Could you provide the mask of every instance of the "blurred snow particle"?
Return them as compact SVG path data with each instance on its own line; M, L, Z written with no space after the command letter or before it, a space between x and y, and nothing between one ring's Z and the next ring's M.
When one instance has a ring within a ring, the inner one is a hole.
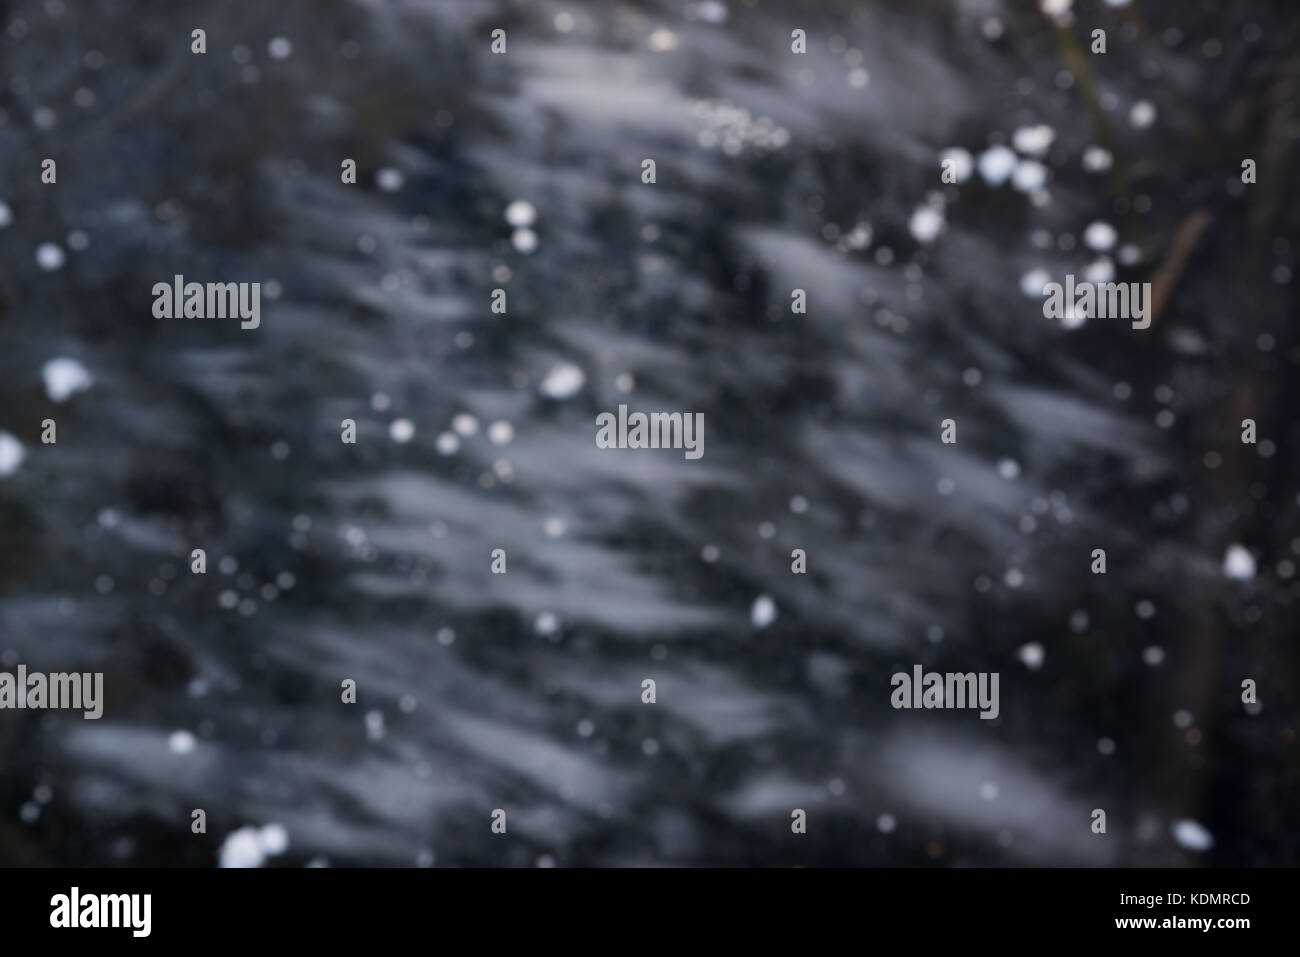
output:
M1149 128L1155 121L1157 113L1155 106L1148 100L1140 100L1133 104L1129 113L1129 122L1134 128L1139 130Z
M1055 132L1051 126L1045 125L1039 125L1030 127L1021 127L1014 131L1012 138L1014 148L1021 153L1028 156L1041 157L1046 154L1055 138Z
M1246 548L1239 544L1233 544L1226 551L1223 562L1223 572L1229 578L1243 581L1253 579L1256 573L1256 563L1254 557Z
M376 709L372 709L365 714L364 719L368 739L374 741L382 740L385 735L385 720L382 712Z
M507 223L516 228L523 228L532 226L535 221L536 215L535 207L529 202L522 200L517 200L512 202L507 206L504 214Z
M376 175L376 183L381 190L387 192L395 192L401 189L404 183L404 176L399 170L390 167L380 168Z
M12 213L10 207L4 202L0 200L0 229L9 226L12 222Z
M512 425L508 422L503 420L496 420L489 425L487 431L487 436L490 442L495 445L500 446L506 445L512 440L514 432Z
M8 432L0 431L0 477L7 477L17 471L25 456L25 452L20 442Z
M476 434L478 430L478 421L473 415L466 413L459 413L453 417L452 424L453 430L463 437L467 438Z
M718 0L703 0L696 8L697 16L706 23L719 24L726 22L730 13L726 6Z
M187 731L179 730L172 733L169 738L169 747L172 752L176 754L190 754L195 748L196 744L196 740L193 734Z
M1043 164L1033 160L1026 160L1018 163L1012 174L1012 185L1018 192L1031 193L1042 188L1047 182L1047 169Z
M230 833L223 842L219 852L219 866L223 868L249 868L261 866L268 856L276 856L288 848L288 832L279 824L270 824L260 829L252 826L240 827Z
M1115 274L1115 268L1112 260L1103 256L1088 264L1084 270L1084 277L1086 281L1096 284L1103 284L1113 281Z
M395 442L402 444L409 442L413 437L416 430L413 423L410 419L404 418L400 418L392 421L389 427L390 438Z
M1043 295L1045 286L1052 281L1051 276L1047 271L1041 268L1035 268L1024 274L1020 281L1020 289L1025 296L1031 298L1038 298Z
M652 32L647 41L649 49L653 52L667 52L677 48L678 42L676 35L670 30L661 28Z
M54 358L46 362L41 369L47 394L53 402L63 402L77 392L87 389L92 383L92 379L83 365L73 358Z
M913 213L909 222L909 232L918 242L925 243L933 242L943 230L944 224L943 214L932 206L926 205L917 208Z
M1212 835L1198 822L1188 819L1183 819L1173 822L1171 828L1174 838L1181 847L1192 851L1203 852L1212 848L1214 843Z
M539 388L542 394L547 397L561 400L569 398L577 394L585 384L585 375L581 369L572 363L561 362L551 369L541 383Z
M951 163L953 177L958 184L967 181L972 174L974 167L974 158L967 150L957 147L946 149L940 156L941 167Z
M55 271L63 266L66 258L63 250L58 244L46 242L39 245L36 250L35 256L38 267L45 271Z
M1083 234L1084 243L1091 249L1098 252L1106 252L1114 246L1118 237L1115 228L1108 223L1099 220L1093 222L1086 227Z
M757 628L764 628L772 624L778 615L774 600L768 595L764 594L757 597L751 606L751 624Z
M1012 174L1018 162L1016 154L1008 147L1001 145L996 145L982 153L978 160L978 169L981 176L989 185L998 186L1004 183Z
M1113 156L1109 151L1101 147L1089 145L1083 153L1082 163L1084 170L1088 172L1103 172L1110 169L1113 162Z
M278 36L271 39L268 45L268 52L271 58L277 60L283 60L288 58L292 52L292 44L286 37Z
M519 228L514 231L511 238L512 243L517 252L524 254L528 254L536 250L538 243L538 239L537 234L530 229L526 228Z
M259 833L259 840L263 849L268 856L275 856L281 854L287 849L289 841L286 829L278 823L272 823L263 827Z
M1032 642L1022 646L1017 650L1017 655L1020 660L1029 670L1034 671L1040 670L1045 660L1045 650L1042 644L1037 642Z

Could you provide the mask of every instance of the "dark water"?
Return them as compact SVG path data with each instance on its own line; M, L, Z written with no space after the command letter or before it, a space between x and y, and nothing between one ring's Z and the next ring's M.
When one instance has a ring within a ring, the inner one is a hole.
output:
M1075 22L1058 27L1032 3L663 3L329 2L231 5L0 3L0 425L26 453L0 482L0 649L5 667L105 672L106 714L0 712L0 861L10 864L190 864L243 863L416 864L1296 864L1300 859L1296 627L1298 527L1295 290L1300 59L1295 5L1252 2L1078 2ZM1167 300L1148 331L1102 318L1065 329L1020 289L1026 273L1079 274L1109 262L1119 281L1154 281ZM618 406L705 413L705 456L596 449L595 416ZM1000 715L891 709L889 675L918 663L931 670L1000 672ZM152 318L153 283L187 280L263 282L262 324ZM983 151L1038 125L1040 191L938 179L941 150ZM58 356L78 360L94 382L63 402L51 400L41 367ZM535 208L534 250L504 218L518 199ZM1098 220L1116 229L1113 249L1087 249L1084 228ZM269 827L289 844L268 857L247 829ZM1109 171L1083 168L1090 145L1114 156ZM1087 51L1093 26L1108 30L1106 55ZM1258 682L1259 708L1242 706L1242 679ZM358 161L358 185L339 182L343 157ZM791 575L791 549L807 550L808 575ZM958 422L958 444L939 443L940 420ZM793 288L808 291L808 315L790 314ZM1089 573L1092 549L1107 549L1107 575ZM492 809L508 811L507 835L489 833ZM39 182L43 158L58 160L57 185ZM507 575L489 573L493 548L509 553ZM791 834L791 809L807 810L808 834ZM1258 420L1259 444L1239 441L1245 417ZM789 52L794 27L808 31L807 55ZM201 546L209 573L191 575L188 554ZM495 27L508 31L506 55L488 52ZM191 809L206 810L208 834L190 833ZM189 52L194 27L207 30L207 55ZM357 421L357 445L339 442L342 419ZM488 309L496 287L508 291L507 316ZM58 444L40 444L41 420L53 417ZM1107 834L1090 833L1092 809L1108 812ZM358 682L357 704L339 702L344 678ZM1258 161L1258 183L1239 182L1246 157ZM657 183L640 182L642 159L656 159ZM657 703L641 703L642 679L656 679Z

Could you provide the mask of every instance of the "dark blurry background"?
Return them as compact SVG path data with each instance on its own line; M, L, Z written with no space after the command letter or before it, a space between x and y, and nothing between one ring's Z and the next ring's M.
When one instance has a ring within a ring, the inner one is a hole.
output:
M1300 860L1296 610L1300 537L1295 310L1300 10L1291 0L770 2L149 2L0 2L0 665L106 673L106 714L0 711L0 862L7 864L525 865L1294 865ZM1151 327L1044 319L1038 288L1065 275L1154 283L1162 306ZM705 413L705 456L596 449L595 415L618 406ZM1000 671L1000 715L891 709L889 676L916 663L937 671ZM152 286L180 273L189 280L262 282L262 323L152 318ZM951 149L966 177L943 186L939 158ZM508 811L508 835L490 834L491 809ZM807 550L809 574L790 574L793 547ZM1090 574L1092 548L1107 549L1108 574ZM508 315L489 312L494 287L508 290ZM789 312L794 287L808 290L808 315ZM1259 707L1242 705L1242 679L1258 682ZM339 182L344 157L358 161L358 185ZM57 160L58 185L40 184L43 158ZM808 54L790 53L791 29L807 30ZM45 417L57 419L58 445L39 443ZM195 547L207 549L208 575L189 573ZM191 809L207 811L208 834L190 834ZM938 442L946 417L958 421L958 445ZM1258 445L1239 441L1244 417L1258 421ZM508 575L488 573L496 547L508 552ZM355 447L339 442L344 417L359 423ZM340 703L342 679L358 681L358 704ZM790 833L794 807L808 811L808 834ZM1092 808L1107 811L1108 834L1090 833ZM206 29L208 54L190 53L192 29ZM1089 52L1093 28L1107 30L1107 53ZM496 27L507 30L507 54L488 52ZM640 703L645 677L657 680L657 705ZM657 160L657 184L639 181L645 157ZM1258 183L1241 184L1244 158L1257 160Z

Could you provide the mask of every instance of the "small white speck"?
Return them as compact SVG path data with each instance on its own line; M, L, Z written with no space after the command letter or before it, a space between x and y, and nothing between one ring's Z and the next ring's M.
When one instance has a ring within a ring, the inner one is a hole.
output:
M178 754L190 754L195 748L196 744L196 740L193 734L183 730L173 731L169 738L169 747L172 752Z
M722 24L728 19L729 13L727 7L719 0L704 0L698 6L697 11L699 18L705 22L713 24Z
M1012 175L1012 187L1021 193L1031 193L1042 188L1047 182L1047 168L1041 163L1035 160L1024 160L1017 164Z
M287 38L278 36L270 40L268 44L268 52L272 59L281 60L287 59L292 54L292 44Z
M764 628L772 624L777 616L777 610L774 600L768 595L764 594L757 597L754 601L751 608L751 624L757 628Z
M458 450L460 446L460 438L453 432L443 432L438 435L435 444L436 450L440 455L447 456L455 454Z
M1108 252L1116 243L1118 236L1115 228L1108 223L1099 220L1091 223L1085 228L1083 235L1083 242L1091 249L1098 252Z
M247 868L260 867L266 856L258 829L253 827L241 827L230 833L223 842L219 852L219 866L223 868Z
M578 394L585 382L585 375L579 367L571 363L563 362L553 367L548 373L539 386L541 393L549 398L560 399L566 399Z
M661 28L652 32L647 41L649 49L654 52L666 52L675 49L678 44L677 36L669 30Z
M538 239L537 235L533 230L526 228L519 228L514 231L512 235L512 243L517 252L524 254L529 254L536 250L538 243Z
M1110 169L1113 163L1113 155L1107 150L1099 146L1091 145L1085 149L1082 159L1082 164L1085 171L1090 172L1104 172Z
M85 367L77 359L67 358L57 358L46 361L41 370L47 394L53 402L63 402L74 394L90 387L92 380Z
M990 781L985 781L980 785L979 792L980 797L986 801L992 801L996 799L999 793L999 789L995 783Z
M404 176L401 171L390 167L386 167L379 170L376 175L376 183L381 190L387 192L395 192L401 189L404 183Z
M1103 256L1088 264L1084 271L1084 278L1089 282L1097 284L1103 284L1113 281L1115 274L1114 262L1109 258Z
M413 422L409 419L403 418L392 420L389 427L390 438L395 442L402 444L409 442L413 438L415 430Z
M1252 554L1243 546L1239 544L1232 544L1226 551L1223 562L1223 572L1229 578L1243 581L1253 579L1256 573L1256 563Z
M460 413L453 417L452 424L453 430L463 437L467 438L476 434L478 430L478 421L473 415L466 413Z
M1018 159L1014 151L1003 145L996 145L983 152L979 157L977 165L981 176L990 186L1000 186L1011 176L1017 165Z
M1136 129L1145 129L1150 127L1155 121L1157 113L1155 106L1148 100L1140 100L1133 104L1129 113L1129 122Z
M1022 646L1017 650L1017 655L1020 660L1029 670L1034 671L1040 670L1045 660L1045 650L1042 644L1037 642L1032 642Z
M1025 296L1031 298L1038 298L1042 296L1047 285L1052 282L1051 275L1045 270L1038 267L1025 273L1020 279L1020 289Z
M1004 458L999 461L997 467L1000 476L1008 480L1015 480L1020 474L1020 465L1015 461L1008 458Z
M25 452L20 442L8 432L0 431L0 477L7 477L17 471L25 456Z
M62 248L58 244L46 242L39 245L36 250L35 257L39 268L45 271L56 271L64 265L66 257Z
M259 842L264 852L269 856L274 856L282 853L287 849L289 841L287 831L281 824L271 823L261 828L259 834Z
M1211 834L1198 822L1188 819L1174 821L1171 827L1174 838L1181 847L1196 852L1203 852L1213 848L1214 840Z
M925 205L917 208L913 213L909 222L909 231L915 240L922 243L931 243L937 238L944 228L944 215L932 206Z
M1055 138L1055 131L1051 126L1045 125L1021 127L1015 130L1012 136L1012 142L1015 149L1024 155L1038 157L1045 155L1050 148Z
M495 445L500 446L506 445L512 440L514 432L512 425L508 422L503 420L496 420L489 425L487 431L487 436L490 442Z
M532 227L536 218L536 208L530 203L523 200L515 200L506 207L504 215L507 223L513 227L518 228Z

